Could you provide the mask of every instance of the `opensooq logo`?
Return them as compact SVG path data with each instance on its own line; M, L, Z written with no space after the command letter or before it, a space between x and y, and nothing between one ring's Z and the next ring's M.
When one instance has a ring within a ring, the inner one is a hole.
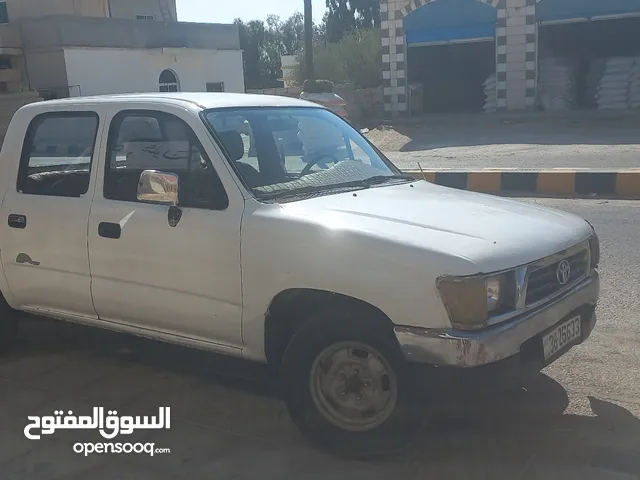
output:
M63 417L64 412L60 410L53 412L54 416L28 416L29 423L24 430L25 437L31 440L39 440L42 435L50 435L59 430L84 430L97 429L104 439L112 439L119 435L131 435L135 430L158 429L170 429L170 407L160 407L158 416L119 416L117 411L107 411L107 416L104 415L104 407L94 407L92 416L74 416L72 411L68 411L68 415ZM40 430L40 433L31 433L33 429Z

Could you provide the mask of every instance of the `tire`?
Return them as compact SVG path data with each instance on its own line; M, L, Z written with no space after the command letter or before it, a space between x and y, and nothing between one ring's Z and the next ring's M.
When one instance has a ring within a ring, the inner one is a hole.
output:
M391 329L368 312L357 310L328 310L314 315L295 333L285 352L280 371L283 396L292 420L304 435L321 448L342 456L359 458L397 453L405 449L424 427L424 409L408 367ZM346 417L357 419L350 424L336 417L336 412L348 403L368 411ZM372 373L380 370L381 365L386 376ZM373 399L377 399L379 407L371 407ZM328 386L322 380L329 380L330 386L323 389L321 385ZM330 356L331 362L321 362Z
M19 318L17 312L10 307L0 295L0 352L6 350L13 342L18 332Z

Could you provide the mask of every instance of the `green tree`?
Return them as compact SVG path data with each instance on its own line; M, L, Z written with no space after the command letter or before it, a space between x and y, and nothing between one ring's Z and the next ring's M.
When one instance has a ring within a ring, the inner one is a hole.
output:
M356 30L346 36L338 42L324 45L317 45L314 52L315 68L315 78L329 80L337 84L352 84L357 88L372 88L381 85L382 74L381 51L380 32L377 28L368 30ZM301 85L305 79L304 58L300 56L295 72L296 82Z
M380 5L379 0L326 0L328 11L326 18L326 37L328 42L334 43L340 40L346 35L357 29L368 29L380 27Z
M250 89L276 87L281 86L281 56L298 54L302 52L304 41L304 20L302 14L295 13L283 23L278 16L270 15L265 21L255 20L246 23L239 19L234 20L239 29L241 47L244 52L243 57L244 66L245 86Z
M278 16L270 15L266 18L265 41L263 47L263 64L265 80L265 87L269 88L281 86L280 79L282 75L281 68L281 56L285 54L285 50L282 33L283 29L283 25Z
M302 13L296 12L281 25L281 40L284 55L295 55L300 53L303 51L304 41L304 17Z
M236 19L234 23L238 26L240 37L240 45L243 52L244 74L246 88L261 88L265 80L263 74L264 68L263 54L265 38L265 27L262 21L256 20L245 23L240 19Z
M314 34L313 41L314 45L319 46L324 46L327 42L327 25L328 13L325 13L322 21L318 24L314 24Z

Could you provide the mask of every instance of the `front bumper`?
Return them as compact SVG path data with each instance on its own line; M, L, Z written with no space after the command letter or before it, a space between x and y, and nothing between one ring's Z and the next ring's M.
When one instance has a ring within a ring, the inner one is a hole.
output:
M594 312L599 296L600 284L598 271L593 271L590 276L561 296L538 308L506 322L478 331L444 330L429 329L401 326L395 326L395 333L405 358L410 362L436 366L475 367L491 364L518 355L531 344L532 340L561 321L578 313L582 315L583 331L582 342L589 337L595 325L595 316Z

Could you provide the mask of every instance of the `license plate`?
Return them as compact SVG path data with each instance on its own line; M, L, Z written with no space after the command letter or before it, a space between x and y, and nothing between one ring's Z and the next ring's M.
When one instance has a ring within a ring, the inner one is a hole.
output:
M544 355L545 360L548 360L565 347L573 343L577 340L581 338L581 317L578 316L563 323L542 338L543 343Z

